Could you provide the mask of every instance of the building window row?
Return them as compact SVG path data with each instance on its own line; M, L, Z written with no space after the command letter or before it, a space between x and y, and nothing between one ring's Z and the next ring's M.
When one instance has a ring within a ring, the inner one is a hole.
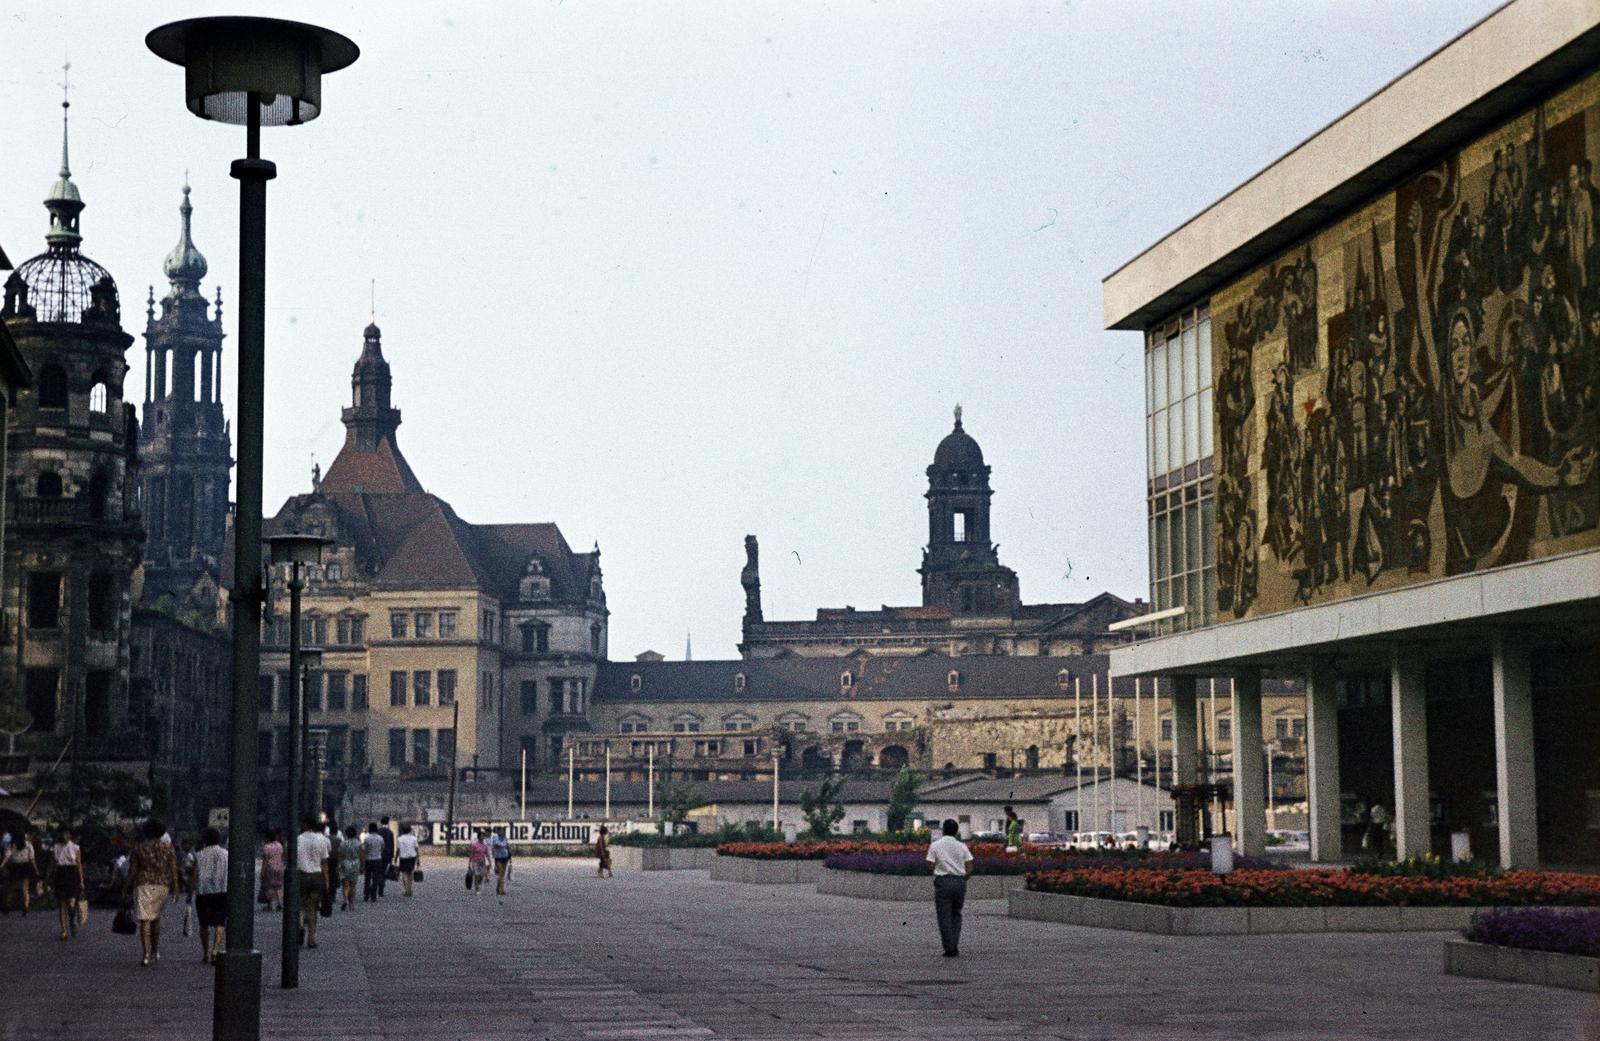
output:
M437 696L437 704L442 707L449 707L455 703L457 684L457 670L439 670L435 672L427 670L391 670L390 675L390 707L429 707L435 703L435 692Z
M426 768L436 764L442 767L452 767L455 760L455 733L450 727L438 729L393 727L388 730L388 764L391 769L397 769L408 764L418 768Z
M390 635L392 639L434 639L452 639L458 636L458 612L453 610L438 611L390 611Z
M368 765L368 731L363 728L348 728L338 727L314 735L324 750L326 764L333 769L348 766L359 769ZM276 730L262 729L258 731L258 765L264 768L286 764L289 756L289 733L286 727Z

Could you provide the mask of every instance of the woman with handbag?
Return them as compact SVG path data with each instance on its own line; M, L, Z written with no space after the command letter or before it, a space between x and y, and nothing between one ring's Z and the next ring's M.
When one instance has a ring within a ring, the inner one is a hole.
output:
M143 839L134 848L130 856L129 886L134 897L134 915L138 922L143 958L141 964L146 967L160 960L161 913L169 899L175 903L179 900L177 863L171 845L161 840L165 830L160 821L150 818L142 827Z
M70 829L62 828L52 851L54 866L52 882L61 925L60 939L64 941L76 935L79 922L79 903L84 891L84 882L81 850L74 841Z
M39 877L36 860L37 852L33 842L31 833L25 831L20 834L18 841L6 855L6 881L20 888L22 913L25 917L29 913L33 889Z
M202 962L210 964L222 952L225 935L226 910L228 879L228 852L221 844L221 837L218 828L208 827L203 832L201 849L195 854L191 884L199 927L198 932L202 948Z

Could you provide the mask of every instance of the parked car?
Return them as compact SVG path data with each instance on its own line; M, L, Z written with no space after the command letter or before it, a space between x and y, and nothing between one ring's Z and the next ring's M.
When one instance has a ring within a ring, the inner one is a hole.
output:
M1114 834L1107 831L1096 831L1092 832L1077 832L1073 838L1072 848L1081 850L1102 848L1107 846L1115 840Z
M1267 845L1276 851L1289 852L1309 851L1309 830L1269 830L1267 834Z

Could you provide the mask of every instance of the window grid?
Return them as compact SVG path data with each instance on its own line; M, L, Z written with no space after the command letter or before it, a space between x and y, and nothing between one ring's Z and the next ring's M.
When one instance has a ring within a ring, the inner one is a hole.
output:
M1160 623L1159 632L1170 632L1212 624L1215 620L1215 499L1212 472L1213 436L1213 397L1211 355L1211 318L1204 304L1150 330L1147 335L1146 368L1147 457L1150 570L1153 607L1159 611L1183 605L1189 609L1186 615Z

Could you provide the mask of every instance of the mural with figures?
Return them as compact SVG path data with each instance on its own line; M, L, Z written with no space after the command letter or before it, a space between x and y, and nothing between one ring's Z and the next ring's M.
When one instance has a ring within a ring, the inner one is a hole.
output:
M1598 74L1505 125L1211 298L1217 408L1218 618L1251 616L1600 545L1600 479L1595 462L1600 410L1600 191L1592 167L1600 152L1600 80Z

